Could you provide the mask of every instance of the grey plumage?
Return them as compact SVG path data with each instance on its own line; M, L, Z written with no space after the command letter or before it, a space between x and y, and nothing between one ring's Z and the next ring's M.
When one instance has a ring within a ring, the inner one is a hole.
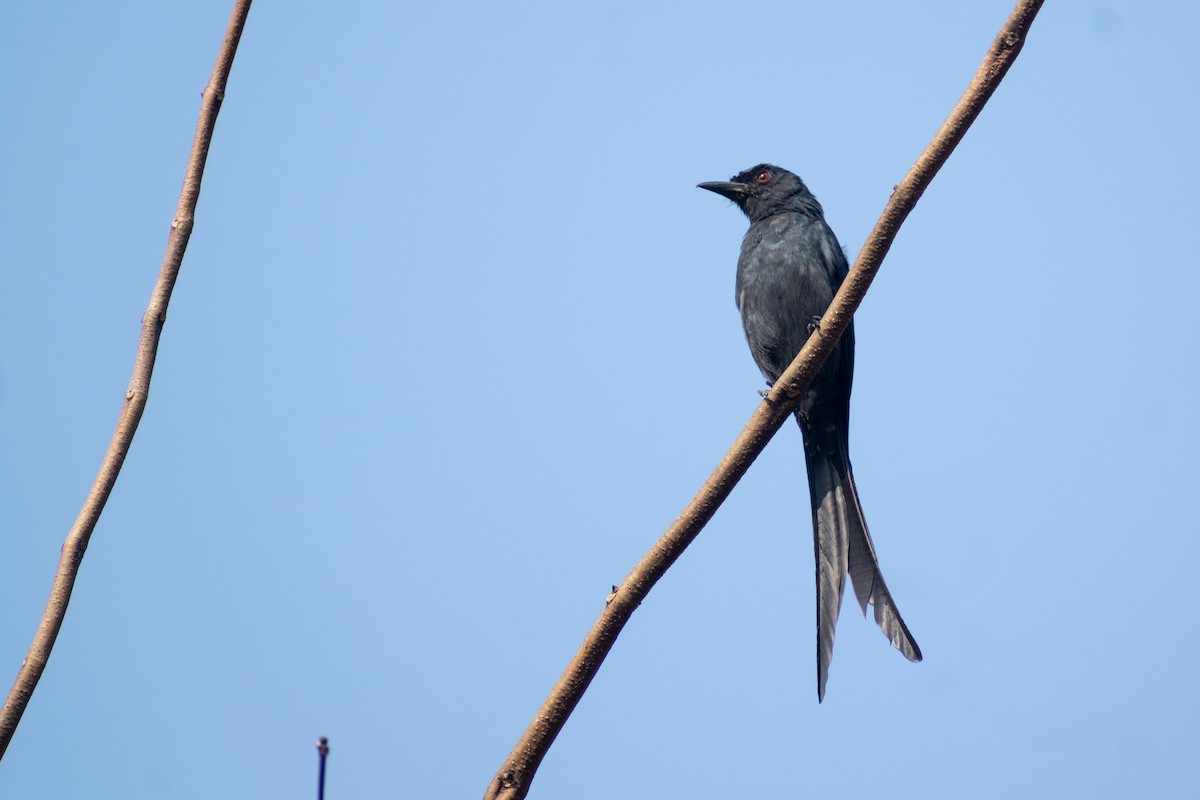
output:
M850 266L818 203L797 175L769 164L760 164L733 177L730 181L698 184L736 202L752 223L743 240L737 269L736 299L752 356L769 383L773 384L793 360L828 307ZM882 576L857 493L848 451L849 401L853 379L854 331L851 323L798 407L796 419L802 429L812 510L817 591L817 645L818 697L823 701L837 619L848 574L863 614L871 604L877 624L895 647L912 661L921 661L921 652L899 613Z

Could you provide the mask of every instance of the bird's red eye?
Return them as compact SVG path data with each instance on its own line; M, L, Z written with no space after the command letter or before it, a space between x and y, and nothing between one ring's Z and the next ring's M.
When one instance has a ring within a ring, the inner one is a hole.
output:
M762 170L756 175L755 180L759 183L765 183L769 181L771 177L770 171L766 170Z

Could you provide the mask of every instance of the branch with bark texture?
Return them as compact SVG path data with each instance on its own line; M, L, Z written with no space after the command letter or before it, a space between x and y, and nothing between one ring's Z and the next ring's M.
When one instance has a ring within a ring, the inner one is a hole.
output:
M194 216L211 139L233 61L252 0L237 1L209 82L202 93L201 109L178 206L174 217L163 263L144 317L132 375L112 439L96 478L73 527L65 539L46 609L25 659L0 714L0 759L4 755L44 670L65 616L78 571L93 531L111 493L145 408L159 342L170 299L194 224Z
M484 800L520 800L527 795L536 770L636 608L714 514L767 443L792 413L856 311L902 224L932 180L967 131L1017 57L1043 0L1020 0L1002 28L969 85L929 145L895 189L849 273L821 321L821 325L767 395L725 456L688 506L612 594L604 610L526 730L486 790Z

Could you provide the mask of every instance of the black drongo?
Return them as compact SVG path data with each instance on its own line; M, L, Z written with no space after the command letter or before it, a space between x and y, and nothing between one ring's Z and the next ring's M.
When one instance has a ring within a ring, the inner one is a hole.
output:
M753 359L772 385L793 360L819 322L849 269L843 250L825 220L822 207L797 175L770 164L760 164L733 177L730 181L698 184L735 202L751 223L742 243L736 278L736 299ZM817 654L818 697L823 699L846 576L850 576L862 611L873 605L876 622L894 646L910 660L921 661L920 650L901 617L883 579L859 501L848 453L849 402L853 377L854 333L851 323L820 371L795 414L803 434L813 521L816 566Z

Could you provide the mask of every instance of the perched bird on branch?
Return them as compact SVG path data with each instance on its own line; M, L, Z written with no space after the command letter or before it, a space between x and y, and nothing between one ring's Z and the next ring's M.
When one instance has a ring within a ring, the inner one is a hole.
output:
M751 225L742 242L736 277L736 299L753 359L772 386L793 360L819 323L849 269L845 254L825 220L822 207L797 175L771 164L760 164L733 177L730 181L702 183L698 186L732 200L748 216ZM900 615L884 581L862 511L848 455L849 402L853 377L854 333L851 322L794 413L803 435L813 521L817 592L817 676L819 700L823 700L837 621L848 573L863 613L872 604L876 622L894 646L911 661L921 661L921 652Z

